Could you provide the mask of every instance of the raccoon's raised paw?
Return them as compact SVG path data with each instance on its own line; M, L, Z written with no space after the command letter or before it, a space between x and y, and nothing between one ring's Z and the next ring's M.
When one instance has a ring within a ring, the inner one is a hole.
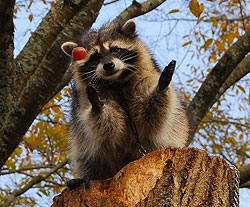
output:
M80 185L84 184L85 188L89 188L89 180L86 180L79 178L75 179L68 180L66 184L68 188L73 189L80 186Z
M102 104L104 103L100 100L98 92L92 85L88 85L86 91L87 89L87 95L89 100L92 105L92 112L95 113L99 113L101 110L104 104Z
M172 60L164 69L159 79L158 84L157 90L160 91L165 91L168 87L168 86L170 83L171 82L174 71L175 70L176 62L175 60Z

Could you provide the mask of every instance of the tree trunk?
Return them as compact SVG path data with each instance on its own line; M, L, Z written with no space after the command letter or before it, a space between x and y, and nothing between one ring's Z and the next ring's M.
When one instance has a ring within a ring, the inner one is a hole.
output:
M105 206L120 207L131 206L146 207L167 206L182 207L211 206L215 207L238 206L238 189L239 181L238 170L229 166L223 159L209 155L204 151L199 150L195 148L168 148L155 151L146 155L142 158L129 164L118 172L114 177L103 181L91 181L88 186L81 186L72 190L66 189L59 195L55 197L53 207L73 206L78 207L78 206L85 207Z

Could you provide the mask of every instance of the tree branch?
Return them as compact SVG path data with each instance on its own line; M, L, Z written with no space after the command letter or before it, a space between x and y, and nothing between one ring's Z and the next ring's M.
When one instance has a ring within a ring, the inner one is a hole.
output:
M137 17L144 14L149 12L156 8L166 1L167 0L148 0L148 1L141 3L136 2L138 1L133 1L132 4L117 16L115 21L119 19L126 20Z
M120 1L118 0L112 0L112 1L104 3L104 6L106 6L114 3Z
M250 182L250 164L248 164L244 166L239 169L240 173L240 187L244 185L245 185L245 184Z
M205 120L200 122L207 122L211 123L215 122L225 124L231 124L241 126L247 128L249 128L250 130L250 125L241 123L240 122L230 121L217 120L213 119L208 119L210 120Z
M250 55L248 55L240 62L232 72L230 75L217 92L212 104L213 105L225 91L242 78L247 75L250 71Z
M5 206L9 206L14 200L17 197L24 193L31 188L36 184L41 182L48 178L48 177L54 173L65 165L66 165L68 161L66 160L63 161L55 166L52 170L45 175L43 176L40 175L36 176L28 183L22 188L18 190L14 190L8 198L6 202L5 201Z
M240 184L240 188L249 188L250 190L250 181L249 181L245 183L241 185Z
M222 21L227 23L231 23L236 21L240 21L241 22L245 20L249 20L250 18L250 16L248 16L241 18L236 18L226 19L220 16L219 17L215 17L217 21ZM198 20L198 19L182 18L170 18L166 16L164 19L164 17L162 18L161 16L161 21L180 21L193 22L197 22ZM200 22L204 22L209 23L211 24L211 20L209 19L204 19ZM158 21L157 19L153 19L151 20L146 20L149 22Z
M7 124L7 120L9 115L13 111L12 107L15 103L15 94L11 93L13 90L13 86L15 79L15 73L16 73L13 54L14 46L13 37L14 39L13 9L14 11L15 0L10 0L8 1L4 0L0 0L0 59L0 150L0 161L2 157L3 157L7 147L5 141L7 138L5 134L4 135L4 130Z
M39 169L49 168L53 168L55 166L49 165L45 166L36 166L32 167L22 168L15 170L4 172L3 171L5 170L0 171L0 175L4 175L16 173L22 173L23 171L27 171ZM7 168L6 170L8 170Z
M216 100L215 98L220 88L221 88L233 71L237 69L236 65L237 66L250 51L250 29L235 43L228 49L212 70L208 75L199 90L196 94L189 106L189 110L193 112L194 116L194 124L195 130L198 125L207 113L210 108Z

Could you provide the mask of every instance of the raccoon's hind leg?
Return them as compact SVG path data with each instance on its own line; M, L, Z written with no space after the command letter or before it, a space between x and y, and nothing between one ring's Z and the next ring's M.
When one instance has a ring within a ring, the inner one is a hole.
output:
M174 60L172 60L164 69L159 79L157 90L161 91L165 91L168 87L168 86L170 83L172 79L173 74L175 69L176 61Z

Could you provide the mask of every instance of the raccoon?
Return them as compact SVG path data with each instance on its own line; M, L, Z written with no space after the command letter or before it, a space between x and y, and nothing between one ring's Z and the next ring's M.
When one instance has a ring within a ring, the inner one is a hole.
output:
M186 145L188 141L191 128L191 120L182 101L174 88L170 83L175 67L175 61L173 61L161 72L158 65L145 45L138 37L136 33L136 24L132 19L125 22L115 22L103 26L98 30L92 30L84 32L77 41L66 42L62 45L62 49L67 55L72 56L72 50L77 47L84 48L87 54L84 59L74 61L72 103L71 120L69 124L70 140L70 158L73 171L83 180L102 180L113 176L123 167L131 161L138 159L147 153L160 148L164 148L169 146L178 147L182 147Z

